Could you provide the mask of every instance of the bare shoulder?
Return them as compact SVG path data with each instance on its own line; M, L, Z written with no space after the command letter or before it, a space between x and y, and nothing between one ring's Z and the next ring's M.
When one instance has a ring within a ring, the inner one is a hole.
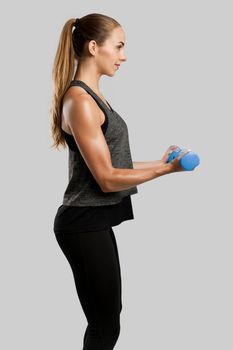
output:
M92 100L91 96L83 89L82 88L77 86L77 87L74 88L70 87L68 91L65 94L63 98L63 111L69 110L72 105L72 107L75 105L77 107L83 108L83 106L89 103L90 105L92 101Z
M73 88L71 87L66 93L63 98L62 117L62 128L66 131L71 132L69 125L71 117L77 116L77 118L95 118L98 124L100 124L101 120L98 106L97 105L91 95L82 88L78 87Z

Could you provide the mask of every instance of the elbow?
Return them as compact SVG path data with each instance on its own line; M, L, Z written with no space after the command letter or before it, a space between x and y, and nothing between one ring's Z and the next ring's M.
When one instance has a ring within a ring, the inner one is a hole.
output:
M106 183L102 178L100 182L99 180L99 185L102 191L102 192L106 193L109 192L107 188Z
M101 187L102 192L106 193L111 192L112 192L111 187L110 189L109 181L105 181L107 180L103 181L102 180Z
M115 190L113 190L111 185L112 171L109 171L106 175L102 177L101 186L102 191L105 193L113 192Z
M102 186L102 188L101 186L102 192L106 193L111 192L108 188Z

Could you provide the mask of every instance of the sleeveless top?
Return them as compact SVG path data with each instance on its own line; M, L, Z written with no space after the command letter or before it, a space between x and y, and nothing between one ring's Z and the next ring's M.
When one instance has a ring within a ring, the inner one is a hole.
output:
M69 149L69 182L63 197L63 204L58 208L54 222L54 231L57 235L61 232L75 232L105 229L117 225L126 220L134 219L133 210L130 195L138 192L137 187L135 186L123 191L103 193L102 191L87 167L81 155L73 136L62 130ZM107 101L109 108L106 105L94 91L81 80L73 80L69 86L77 85L83 87L95 100L105 115L105 122L100 126L110 149L112 160L112 164L119 167L133 168L129 145L127 126L121 117L112 108ZM116 126L112 120L114 117L121 121L121 137L119 141L119 129L114 134L114 126ZM120 159L119 148L116 148L118 139L120 149L124 149L123 159ZM78 185L81 178L83 181L84 189L80 186L75 186L75 180ZM80 198L85 200L88 205L84 205ZM88 193L90 199L95 199L88 202ZM105 136L109 127L108 137ZM89 186L85 187L88 180ZM113 197L108 195L113 193ZM85 173L87 177L85 181ZM80 167L78 172L78 166Z

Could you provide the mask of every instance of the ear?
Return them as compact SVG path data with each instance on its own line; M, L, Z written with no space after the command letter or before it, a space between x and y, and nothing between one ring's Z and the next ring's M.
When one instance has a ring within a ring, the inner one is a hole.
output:
M98 46L95 40L90 40L90 42L88 44L88 49L91 55L95 56L97 52L98 48Z

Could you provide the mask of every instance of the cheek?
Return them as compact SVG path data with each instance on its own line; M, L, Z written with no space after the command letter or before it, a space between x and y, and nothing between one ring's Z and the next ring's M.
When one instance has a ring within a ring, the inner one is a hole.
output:
M101 54L102 59L106 60L104 61L115 62L116 54L114 50L112 49L104 49L101 53Z

